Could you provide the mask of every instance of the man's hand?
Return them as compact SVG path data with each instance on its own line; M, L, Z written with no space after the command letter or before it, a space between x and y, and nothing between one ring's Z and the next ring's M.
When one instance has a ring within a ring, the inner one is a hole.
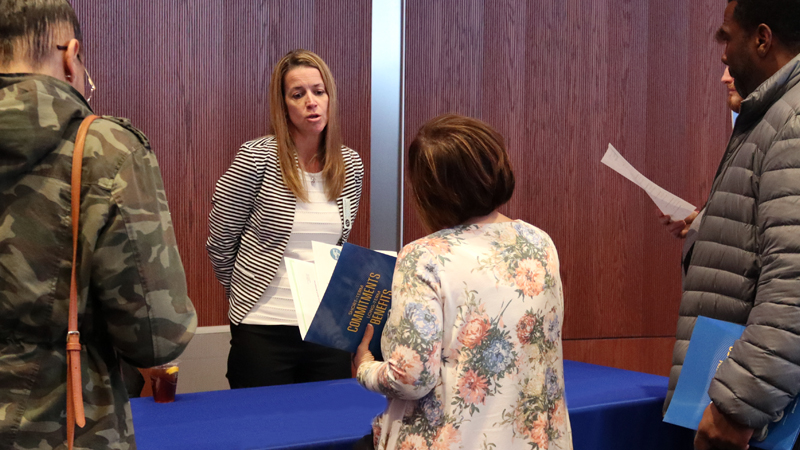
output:
M685 219L677 221L673 221L670 216L659 213L659 220L667 229L667 231L675 237L681 239L685 238L693 221L698 216L698 211L694 211L688 216Z
M356 374L360 365L365 362L370 362L375 360L372 354L369 350L369 345L374 333L374 327L370 324L368 324L361 342L358 347L353 359L353 363Z
M738 423L732 420L718 409L713 401L705 410L698 428L694 443L695 450L747 450L749 447L748 443L753 435L754 430Z

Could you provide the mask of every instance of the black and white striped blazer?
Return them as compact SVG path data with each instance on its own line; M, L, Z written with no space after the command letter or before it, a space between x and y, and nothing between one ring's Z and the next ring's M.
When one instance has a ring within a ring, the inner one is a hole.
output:
M292 231L296 206L296 196L283 184L277 150L277 142L273 136L267 136L244 143L230 167L217 183L212 200L212 210L209 217L210 232L206 247L217 278L225 288L229 302L229 318L232 324L239 324L269 286L277 271ZM357 212L361 193L364 170L360 157L354 150L343 146L342 150L345 166L345 182L342 194L336 199L343 230L339 244L347 241Z

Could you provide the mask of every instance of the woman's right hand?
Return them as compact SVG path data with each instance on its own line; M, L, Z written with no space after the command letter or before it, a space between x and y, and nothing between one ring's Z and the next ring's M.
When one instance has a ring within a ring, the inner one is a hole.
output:
M358 368L362 363L375 361L375 358L369 350L369 345L374 333L374 327L370 324L368 324L361 342L358 347L356 352L353 357L353 363L356 373L358 372Z

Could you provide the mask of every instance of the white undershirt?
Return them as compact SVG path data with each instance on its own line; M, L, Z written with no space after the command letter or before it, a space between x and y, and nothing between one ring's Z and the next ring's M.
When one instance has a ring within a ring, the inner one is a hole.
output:
M302 171L308 198L307 204L298 199L297 203L292 231L283 256L306 261L313 261L311 240L330 244L337 244L342 234L342 226L336 201L328 201L325 191L321 173L310 174ZM282 258L275 276L268 288L242 321L242 323L256 325L297 325L297 320L284 260Z

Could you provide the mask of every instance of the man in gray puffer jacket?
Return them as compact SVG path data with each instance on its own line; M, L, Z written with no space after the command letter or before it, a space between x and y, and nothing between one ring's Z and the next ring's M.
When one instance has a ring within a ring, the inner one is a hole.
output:
M714 180L684 282L667 404L676 385L696 317L701 315L746 325L746 330L718 370L709 390L712 403L705 411L695 442L696 449L725 448L745 448L752 435L780 417L783 410L800 392L800 55L800 0L729 0L717 39L726 46L721 60L726 64L744 101L729 143Z

